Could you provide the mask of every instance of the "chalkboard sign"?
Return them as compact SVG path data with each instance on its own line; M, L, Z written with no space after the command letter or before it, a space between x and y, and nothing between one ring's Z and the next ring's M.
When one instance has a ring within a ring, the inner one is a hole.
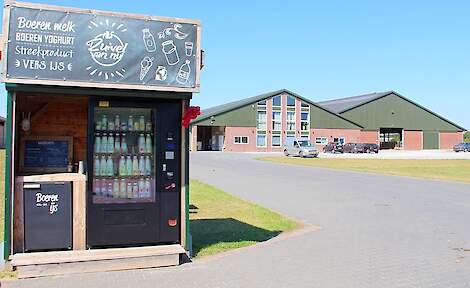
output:
M189 92L198 92L201 55L199 43L200 25L198 21L173 18L167 18L60 7L30 3L12 2L5 7L8 22L5 45L6 63L3 77L5 82L15 83L112 88L155 90Z
M72 137L51 137L46 136L42 137L38 136L31 136L30 137L26 137L21 141L20 166L20 172L67 172L68 164L71 163L72 159L73 144Z

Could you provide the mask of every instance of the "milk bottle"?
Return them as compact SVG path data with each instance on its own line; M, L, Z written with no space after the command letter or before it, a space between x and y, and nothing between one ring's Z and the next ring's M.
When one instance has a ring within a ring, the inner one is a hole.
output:
M113 181L111 180L105 180L106 182L107 191L105 195L108 197L113 197Z
M145 140L145 152L148 153L152 153L152 144L151 135L149 134L147 134Z
M129 179L127 182L127 193L126 197L130 199L133 197L133 181Z
M121 147L121 153L125 154L128 153L128 150L126 137L126 133L124 133L122 134Z
M113 182L113 197L115 198L119 198L120 194L120 186L119 181L116 177Z
M121 147L120 140L120 136L118 132L116 135L116 137L114 143L114 153L120 153Z
M117 115L116 114L114 123L115 129L116 131L120 131L121 128L120 117L121 116Z
M110 131L114 131L115 127L114 126L114 122L113 121L109 121L108 124L108 130Z
M145 118L144 116L140 116L139 121L139 125L140 131L145 131L146 124L145 122Z
M101 129L105 130L109 129L107 128L108 126L107 115L104 114L102 117Z
M99 156L95 156L94 159L94 175L97 176L101 176L100 163L100 161Z
M146 152L146 140L144 136L144 134L140 134L138 140L138 145L139 153L141 153L141 154Z
M145 190L145 180L142 178L140 178L138 183L138 187L139 193L138 198L143 198L147 197L144 195L146 195Z
M132 131L134 130L133 127L134 126L133 117L134 116L130 115L128 121L128 123L127 127L128 131Z
M126 161L126 175L128 176L132 176L133 174L133 165L132 160L130 155L128 155Z
M107 174L106 163L106 159L104 155L102 155L100 159L99 168L100 166L100 171L99 175L102 176L106 176Z
M144 164L145 170L145 176L150 176L151 174L151 165L150 158L149 156L145 156L145 166Z
M98 178L93 178L93 194L96 195L100 195L101 193L101 180Z
M151 195L151 183L149 179L146 179L145 182L145 191L144 189L145 193L144 192L145 196L146 197L150 197Z
M138 181L133 181L132 197L133 198L139 198L139 188Z
M120 198L126 198L127 196L127 183L125 178L121 178L123 179L120 179Z
M109 153L113 153L114 151L114 138L113 134L110 133L108 139L108 148L106 152Z
M134 154L132 162L132 167L133 171L132 169L133 174L131 175L138 176L139 174L139 167L137 155L136 157Z
M96 153L100 153L101 151L101 137L99 133L96 133L95 135L95 139L94 152Z
M107 156L106 163L106 175L109 176L113 176L114 174L114 166L113 159L109 156Z
M139 172L139 176L144 176L145 174L145 161L144 156L139 156L138 159L139 169L138 167Z
M107 196L107 180L105 179L101 179L100 188L101 191L100 196Z
M119 163L119 176L127 176L126 162L125 158L126 157L122 155L120 158Z
M105 134L102 134L101 141L101 145L100 152L103 153L107 153L108 151L108 138L107 133L103 133Z

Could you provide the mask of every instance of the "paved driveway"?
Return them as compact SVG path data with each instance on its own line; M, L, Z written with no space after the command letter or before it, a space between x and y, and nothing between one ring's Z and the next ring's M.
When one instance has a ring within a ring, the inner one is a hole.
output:
M252 160L253 154L205 153L191 154L191 176L235 194L322 228L323 229L256 248L172 268L81 275L77 276L57 277L16 283L22 286L37 287L242 287L460 287L470 287L470 252L463 251L470 248L470 185L466 184L347 172L307 167L289 166Z

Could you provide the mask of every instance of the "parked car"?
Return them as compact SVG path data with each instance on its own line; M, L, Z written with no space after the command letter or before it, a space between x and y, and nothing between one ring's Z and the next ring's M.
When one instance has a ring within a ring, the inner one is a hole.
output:
M328 152L333 153L343 153L343 145L338 143L329 143L323 147L323 152L328 153Z
M289 144L284 147L284 155L286 156L290 156L288 155L303 157L301 158L308 157L317 157L319 153L318 149L313 145L312 145L310 141L306 139L296 139L291 143L293 144Z
M363 152L363 145L359 143L345 143L347 144L343 145L343 153L356 153Z
M371 143L364 143L366 144L362 144L362 153L379 153L379 145Z
M456 152L470 152L470 143L464 143L466 142L462 143L461 143L454 145L453 150Z

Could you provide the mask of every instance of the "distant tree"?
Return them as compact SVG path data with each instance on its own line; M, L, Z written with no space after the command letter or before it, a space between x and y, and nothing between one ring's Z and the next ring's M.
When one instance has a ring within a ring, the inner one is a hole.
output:
M470 142L470 131L468 131L464 133L464 142Z

